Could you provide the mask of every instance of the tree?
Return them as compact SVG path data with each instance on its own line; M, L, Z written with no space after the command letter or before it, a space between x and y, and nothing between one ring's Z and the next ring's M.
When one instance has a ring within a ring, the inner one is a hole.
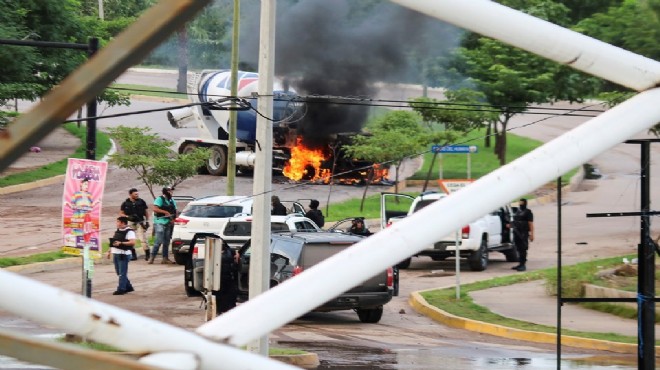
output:
M478 91L462 88L464 89L448 90L445 92L446 100L440 101L435 99L422 97L412 100L410 104L412 109L421 115L425 123L430 124L436 123L444 125L444 129L466 133L476 128L482 127L484 123L497 118L497 114L491 106L485 102L485 95Z
M609 7L606 11L597 13L577 24L574 29L595 38L656 60L660 59L660 47L657 42L660 37L660 0L635 1L627 0L617 6ZM598 97L607 102L608 106L614 106L630 98L634 94L629 89L610 83L605 83L604 90ZM660 123L649 130L653 135L660 136Z
M0 14L0 38L26 40L76 43L85 45L91 37L98 37L102 44L131 23L125 19L115 22L101 22L96 18L85 16L78 0L32 0L20 1L0 0L0 3L5 11ZM81 64L87 60L87 55L84 50L61 49L21 46L4 46L0 51L0 62L3 66L3 73L0 77L0 106L4 106L14 99L36 100L41 97L68 75ZM99 101L105 101L111 106L120 104L128 105L128 94L114 92L106 92L99 97ZM6 120L6 112L0 112L0 121Z
M422 119L418 113L409 111L391 111L367 123L365 135L358 135L353 138L353 143L343 147L347 154L360 159L378 163L392 163L395 167L395 191L398 193L399 169L403 160L409 157L419 155L424 148L431 143L448 141L455 136L452 131L446 131L440 132L431 130L428 126L422 125Z
M572 102L580 102L586 96L592 96L599 86L600 80L593 78L562 65L545 59L486 37L471 34L463 41L463 47L459 48L448 65L449 75L453 80L448 81L448 85L453 86L470 85L483 94L490 105L500 110L500 115L491 122L495 143L494 152L502 165L506 163L506 136L510 119L517 114L524 113L531 104L539 104L565 100ZM524 1L527 12L544 19L550 19L555 23L566 25L568 8L550 1Z
M610 8L603 12L595 14L591 17L580 22L573 28L577 31L611 44L656 60L660 59L660 46L657 42L660 38L660 1L648 1L626 0L619 6Z
M146 186L154 199L157 198L153 189L162 186L175 186L198 173L197 169L204 164L209 155L208 150L200 148L185 154L175 154L169 149L173 142L161 139L155 134L150 134L151 128L143 128L120 126L110 129L110 137L117 141L122 150L111 156L110 161L122 168L131 170L137 173L138 177Z

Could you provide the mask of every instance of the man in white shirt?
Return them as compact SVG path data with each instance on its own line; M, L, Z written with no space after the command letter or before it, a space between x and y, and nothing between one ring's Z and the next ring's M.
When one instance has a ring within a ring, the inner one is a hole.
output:
M110 248L108 252L108 258L112 255L116 273L119 277L118 288L112 295L122 295L134 291L134 289L128 277L128 264L131 258L132 254L131 250L135 245L136 236L135 231L128 226L128 218L124 216L120 216L116 220L117 229L114 235L110 240Z

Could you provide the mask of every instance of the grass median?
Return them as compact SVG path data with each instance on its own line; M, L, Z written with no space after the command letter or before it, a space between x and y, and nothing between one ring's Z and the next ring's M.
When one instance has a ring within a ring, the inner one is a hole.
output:
M557 328L508 318L492 312L486 308L475 303L469 294L475 291L544 279L550 295L556 292L556 284L557 268L550 268L542 270L500 277L468 284L461 285L460 298L456 298L456 288L450 288L427 291L421 293L422 297L431 305L456 316L511 328L538 332L555 333ZM621 264L622 257L615 257L582 263L562 268L563 281L566 285L562 284L562 297L582 297L581 284L594 281L597 277L597 272ZM637 343L637 337L626 336L614 333L593 333L562 329L562 334L571 336L623 343ZM635 256L625 256L630 259ZM660 344L657 340L656 345Z

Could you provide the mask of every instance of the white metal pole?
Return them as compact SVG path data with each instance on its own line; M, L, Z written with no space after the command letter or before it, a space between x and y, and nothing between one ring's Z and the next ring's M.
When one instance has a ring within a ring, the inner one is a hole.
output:
M656 124L660 119L660 87L638 95L503 167L483 177L460 190L379 232L288 280L269 291L247 302L199 328L200 333L237 345L242 345L289 322L355 286L357 282L364 281L393 265L419 252L429 244L449 234L513 199L517 198L566 173L604 151Z
M455 272L456 288L455 286L456 299L459 300L460 298L460 252L459 254L460 248L460 239L461 231L457 230L455 233L455 254L456 258L455 263Z
M98 0L98 8L99 18L100 20L104 20L104 0Z
M136 353L152 353L139 361L167 369L229 370L244 369L249 370L272 369L293 370L298 368L224 344L207 339L191 331L176 327L100 302L0 269L0 308L27 319L61 329L65 332L74 334ZM23 360L30 361L29 352ZM0 347L0 354L5 349Z
M252 231L252 252L249 275L249 298L251 299L268 290L270 274L270 200L272 188L272 122L262 116L271 118L273 114L273 100L274 50L276 0L261 0L260 38L258 94L258 110L261 114L257 115L257 126L256 137L257 141L253 192L256 196L254 204L254 214ZM252 337L255 341L248 344L248 350L266 356L268 355L268 337L269 331L264 331L260 336Z
M393 2L455 25L493 38L571 67L639 91L643 91L658 86L660 82L660 64L656 61L595 39L488 0L447 0L439 1L417 0L390 0Z

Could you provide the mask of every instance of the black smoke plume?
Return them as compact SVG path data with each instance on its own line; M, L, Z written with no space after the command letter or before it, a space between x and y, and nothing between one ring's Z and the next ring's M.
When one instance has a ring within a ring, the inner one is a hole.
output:
M275 72L278 77L287 79L299 95L320 97L308 99L307 112L299 127L307 146L317 146L325 143L333 134L360 131L366 121L370 108L365 105L355 105L339 104L326 96L357 97L374 97L377 92L375 82L395 82L420 83L422 72L418 62L431 56L445 53L449 45L453 46L458 38L456 30L446 24L386 1L302 0L277 2L277 14L275 58ZM252 38L252 42L241 42L242 61L256 60L258 43L258 25L249 27L250 33L244 40ZM258 8L255 16L249 18L258 23ZM244 35L246 27L241 27Z

